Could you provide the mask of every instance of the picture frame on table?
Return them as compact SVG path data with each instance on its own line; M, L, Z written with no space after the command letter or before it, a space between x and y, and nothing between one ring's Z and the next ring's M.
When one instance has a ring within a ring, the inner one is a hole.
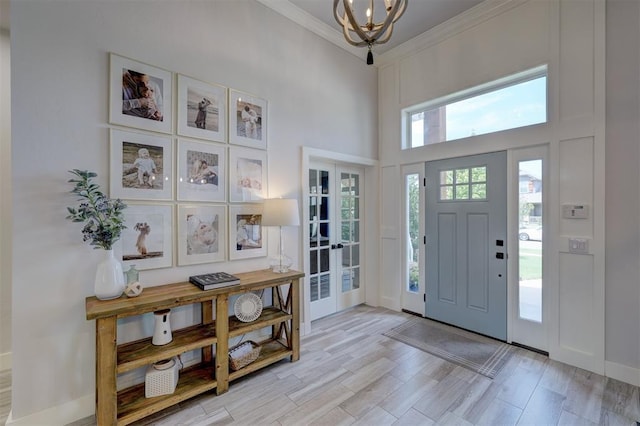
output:
M253 148L267 150L267 130L268 126L267 105L267 101L258 97L229 88L229 143L237 145L241 145Z
M110 52L109 119L110 123L164 133L172 133L173 115L173 74L169 71L114 54Z
M226 179L227 173L226 146L207 142L178 139L177 144L177 200L182 201L197 201L220 202L226 201Z
M203 263L226 261L226 217L226 205L191 205L179 204L177 210L177 227L178 265L189 265Z
M178 101L177 106L177 134L184 136L204 139L227 143L227 88L220 85L207 83L179 74L177 80Z
M264 151L247 148L231 146L229 150L229 200L232 202L259 202L266 198L267 190L267 153Z
M230 259L234 260L259 257L265 257L267 254L266 232L262 223L262 214L263 208L262 204L254 204L250 205L235 205L229 206L229 251Z
M111 129L110 134L110 194L112 198L140 200L173 200L173 149L172 138L168 136L137 133L115 129Z
M123 211L124 221L126 227L122 232L119 247L116 251L117 258L121 259L124 272L133 264L137 270L143 270L172 267L174 258L173 251L174 243L173 206L169 204L140 204L128 203L127 208Z

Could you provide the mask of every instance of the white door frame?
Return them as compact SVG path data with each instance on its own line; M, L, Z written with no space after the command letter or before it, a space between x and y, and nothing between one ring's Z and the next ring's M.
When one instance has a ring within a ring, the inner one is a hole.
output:
M361 234L367 237L367 247L361 251L361 280L365 289L365 302L374 306L378 306L378 291L379 285L377 268L379 233L378 225L379 195L377 190L379 186L378 177L378 160L309 147L301 147L301 173L300 198L302 202L302 223L309 223L309 201L305 194L305 189L308 184L309 176L308 172L311 160L330 162L362 168L364 171L365 205L360 208L367 212L364 222L361 226ZM310 244L308 232L302 228L301 258L303 270L305 274L301 291L301 335L311 333L310 307L309 282L309 263L306 257L306 248Z
M549 209L549 191L551 186L549 182L549 152L547 144L540 146L508 150L507 169L508 176L507 187L508 194L507 201L507 218L509 254L508 261L508 300L507 339L509 343L514 342L547 352L549 352L549 328L551 323L550 310L551 280L549 279L550 271L548 259L550 254L551 228ZM546 236L542 242L543 265L542 290L542 324L536 324L519 318L519 279L518 272L519 241L518 237L519 219L518 213L519 207L519 162L534 159L542 159L543 163L542 173L543 189L542 197L543 211L543 228Z
M424 185L425 169L425 162L422 162L414 164L402 166L401 170L402 188L402 207L401 211L402 217L401 224L402 236L400 240L402 243L402 270L400 287L401 301L400 299L401 309L405 310L425 316L425 251L426 247L424 243L425 227L424 213L425 203L425 189ZM422 240L420 244L420 252L418 257L419 277L419 287L416 293L407 291L408 273L408 267L407 262L410 242L407 240L408 236L408 205L409 201L407 196L406 177L414 174L418 175L420 189L419 194L419 234Z

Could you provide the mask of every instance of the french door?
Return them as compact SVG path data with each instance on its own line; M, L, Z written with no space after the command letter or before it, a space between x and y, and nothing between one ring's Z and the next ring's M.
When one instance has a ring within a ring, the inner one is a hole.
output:
M362 173L360 169L345 167L330 163L312 162L309 167L307 192L309 211L307 227L309 234L309 246L306 251L309 265L309 277L310 319L314 320L364 302L364 289L361 268L362 250L363 244L361 231L363 217L361 207L363 203Z

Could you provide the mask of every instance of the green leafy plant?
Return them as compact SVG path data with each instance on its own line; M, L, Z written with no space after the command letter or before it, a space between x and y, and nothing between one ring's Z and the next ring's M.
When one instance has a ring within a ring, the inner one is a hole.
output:
M82 229L83 241L88 243L96 249L112 250L114 242L119 240L122 230L126 229L122 212L127 206L119 199L111 199L107 197L100 191L100 187L91 181L98 175L93 172L75 169L68 172L76 176L68 181L76 185L71 192L78 195L80 203L77 208L67 207L69 214L66 218L72 221L86 223Z

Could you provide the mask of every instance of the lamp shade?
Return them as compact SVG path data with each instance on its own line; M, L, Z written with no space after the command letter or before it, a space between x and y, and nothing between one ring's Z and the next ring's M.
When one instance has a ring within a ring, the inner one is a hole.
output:
M300 226L298 203L296 199L286 199L278 198L276 199L265 199L263 204L262 223L263 226Z

